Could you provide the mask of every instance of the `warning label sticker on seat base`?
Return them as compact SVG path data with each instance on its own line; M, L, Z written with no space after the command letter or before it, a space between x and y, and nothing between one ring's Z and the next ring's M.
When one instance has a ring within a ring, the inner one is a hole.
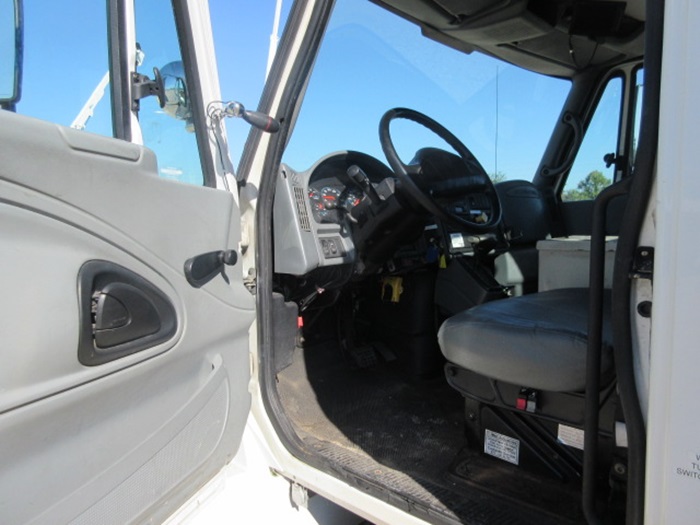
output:
M486 429L485 431L484 448L485 453L511 463L515 465L519 465L519 455L520 441L514 438Z

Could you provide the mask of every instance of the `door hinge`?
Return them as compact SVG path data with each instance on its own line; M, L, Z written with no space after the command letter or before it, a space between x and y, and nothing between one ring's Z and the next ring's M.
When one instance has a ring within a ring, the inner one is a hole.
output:
M290 481L290 498L292 506L296 509L303 508L308 508L308 503L309 499L308 490L304 487L293 481Z
M246 288L250 293L252 295L256 295L257 279L257 274L255 268L249 268L247 274L243 278L243 283Z
M654 247L641 246L636 249L632 265L632 271L630 275L632 279L646 279L653 280L654 260Z

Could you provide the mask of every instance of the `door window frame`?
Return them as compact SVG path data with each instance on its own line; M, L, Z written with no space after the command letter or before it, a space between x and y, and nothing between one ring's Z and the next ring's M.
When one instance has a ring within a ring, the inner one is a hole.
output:
M622 88L621 104L615 153L616 158L622 155L627 159L622 166L615 166L611 183L618 182L632 173L632 168L629 156L634 123L635 105L635 95L634 91L636 74L643 66L640 61L634 61L612 70L605 75L598 84L598 88L588 104L585 112L584 131L580 141L571 147L577 149L574 153L574 164L581 145L584 141L591 122L608 85L614 78L622 78ZM559 202L563 202L562 197L571 169L569 168L559 179L556 185L556 194Z
M112 104L113 133L116 138L143 145L143 140L138 122L138 113L132 109L131 78L136 69L135 51L137 41L134 0L107 0L108 18L108 47L110 70L110 93ZM196 52L192 25L194 21L190 12L187 0L171 0L180 53L187 82L188 96L191 102L197 148L199 154L203 179L202 186L216 188L216 169L208 128L199 69L196 58Z

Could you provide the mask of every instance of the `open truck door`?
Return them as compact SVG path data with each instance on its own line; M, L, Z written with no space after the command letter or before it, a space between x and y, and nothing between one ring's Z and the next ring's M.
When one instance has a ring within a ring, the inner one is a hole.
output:
M208 135L207 104L219 98L207 3L183 0L151 2L112 1L52 5L4 1L2 18L16 23L3 25L3 42L15 42L15 68L3 82L0 131L0 221L3 225L0 282L0 356L0 514L4 523L129 523L142 520L162 521L218 471L237 451L250 406L248 332L254 318L254 299L243 285L238 256L240 232L236 195L228 190L216 140Z

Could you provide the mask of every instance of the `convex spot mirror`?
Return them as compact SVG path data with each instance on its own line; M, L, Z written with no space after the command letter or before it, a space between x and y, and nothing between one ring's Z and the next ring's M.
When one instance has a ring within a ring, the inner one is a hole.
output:
M183 65L181 61L175 61L167 64L160 69L160 73L164 94L164 102L163 111L168 115L178 120L184 120L187 131L194 132L194 127L192 113L185 77Z
M16 103L20 100L21 90L22 64L23 54L23 33L22 0L0 0L0 56L4 58L0 62L0 108L14 110Z

